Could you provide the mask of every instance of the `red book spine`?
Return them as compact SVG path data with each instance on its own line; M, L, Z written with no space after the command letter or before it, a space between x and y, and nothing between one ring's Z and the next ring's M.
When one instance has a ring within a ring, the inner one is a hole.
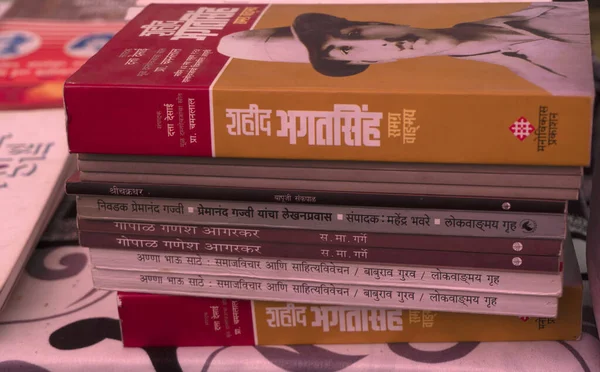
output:
M157 296L149 294L127 293L118 293L118 311L121 322L121 328L124 347L142 347L150 345L158 347L163 347L175 345L179 347L192 346L246 346L255 344L255 334L250 301L194 297L178 296ZM173 314L166 318L165 314Z

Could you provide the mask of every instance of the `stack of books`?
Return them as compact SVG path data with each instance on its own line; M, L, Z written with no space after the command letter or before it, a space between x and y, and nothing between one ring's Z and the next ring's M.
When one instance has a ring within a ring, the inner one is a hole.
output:
M581 331L581 284L566 221L566 202L577 198L583 167L589 162L594 89L586 2L546 2L542 3L379 5L163 5L148 5L65 83L64 93L70 151L78 154L78 171L67 183L67 192L76 195L81 245L90 247L95 287L120 291L119 304L125 346L262 344L551 339L576 339ZM175 307L181 317L162 322ZM368 332L374 336L347 336L353 332ZM290 336L289 328L306 330ZM209 328L215 337L200 336Z

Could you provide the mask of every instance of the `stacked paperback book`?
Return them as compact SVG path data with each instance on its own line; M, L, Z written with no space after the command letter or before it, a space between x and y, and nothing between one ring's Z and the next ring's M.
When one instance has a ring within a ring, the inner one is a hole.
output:
M70 152L78 154L78 172L67 181L67 192L76 195L80 243L90 249L95 287L120 291L119 309L125 346L161 346L498 340L577 339L581 332L581 280L566 223L567 201L577 199L583 167L589 163L591 122L594 93L586 1L493 4L367 5L155 4L147 6L66 82L64 92Z

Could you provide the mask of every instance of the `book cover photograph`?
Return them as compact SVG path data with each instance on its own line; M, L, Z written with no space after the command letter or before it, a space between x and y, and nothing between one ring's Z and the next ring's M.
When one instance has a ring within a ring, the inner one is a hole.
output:
M594 96L587 2L547 2L539 3L320 5L251 4L148 5L66 82L64 90L71 152L129 155L188 156L231 158L388 161L392 162L584 166L589 163L592 109Z

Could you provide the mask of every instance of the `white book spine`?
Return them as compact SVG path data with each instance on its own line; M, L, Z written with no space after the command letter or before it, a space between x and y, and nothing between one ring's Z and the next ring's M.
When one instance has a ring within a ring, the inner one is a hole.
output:
M558 298L552 297L441 290L417 288L397 288L386 286L373 286L353 284L339 284L284 280L276 280L218 275L197 275L174 272L164 273L92 268L92 276L95 287L99 289L177 295L287 302L352 306L365 306L381 308L414 309L440 311L537 317L556 317L557 313Z
M297 280L311 282L317 281L344 284L384 285L399 288L422 288L463 291L530 295L558 297L562 294L562 273L520 273L501 271L477 270L355 263L319 260L296 260L280 258L230 257L224 256L160 252L136 251L112 249L90 248L92 266L99 268L156 272L179 272L188 274L237 276L242 277L259 277L267 279Z

